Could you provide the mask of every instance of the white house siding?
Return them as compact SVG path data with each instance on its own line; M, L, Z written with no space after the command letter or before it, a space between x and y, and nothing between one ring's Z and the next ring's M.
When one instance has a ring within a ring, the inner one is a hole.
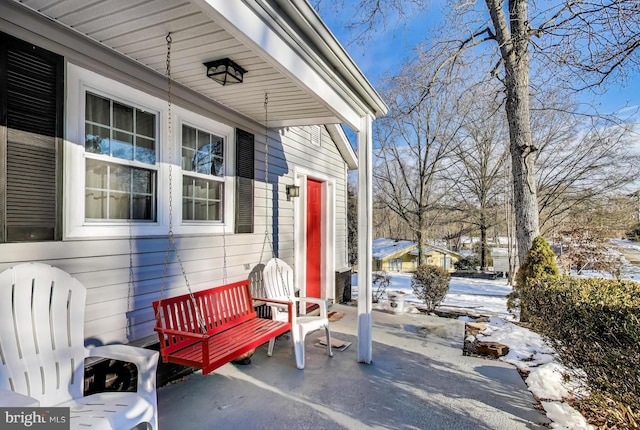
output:
M163 237L120 237L95 239L70 239L54 242L0 244L0 271L20 262L39 261L61 268L76 277L88 288L85 331L89 344L135 341L153 334L153 315L151 304L159 296L167 238ZM222 243L226 242L226 273L228 282L247 278L252 268L259 262L263 249L265 226L271 226L271 215L265 215L264 153L265 147L264 130L258 125L175 84L173 97L175 105L214 119L234 128L241 128L256 135L256 162L254 234L201 235L176 236L177 245L191 288L196 291L223 283L225 260ZM286 185L293 183L294 165L335 179L336 199L336 231L335 268L346 266L346 186L345 163L323 126L321 148L315 147L309 142L308 127L296 128L270 132L270 145L280 140L285 156L270 149L270 173L279 169L284 173L278 177L278 196L279 256L293 264L294 255L294 203L286 200ZM33 15L13 14L9 16L0 14L0 30L41 47L64 56L66 61L101 74L159 98L166 98L166 81L144 68L80 38L74 33ZM188 292L173 252L166 279L165 297ZM134 285L129 285L130 268L134 275ZM268 246L262 259L271 258ZM64 199L80 197L64 195ZM167 125L160 119L160 128Z

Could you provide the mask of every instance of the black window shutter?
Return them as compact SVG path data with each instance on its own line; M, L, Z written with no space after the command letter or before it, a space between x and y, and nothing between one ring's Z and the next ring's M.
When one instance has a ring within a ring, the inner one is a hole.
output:
M61 163L60 145L63 121L63 58L57 55L4 34L0 33L0 121L5 130L0 158L4 168L0 173L0 181L5 200L0 206L4 221L0 235L0 241L11 242L55 240L60 239L60 229L61 209L60 205Z
M236 196L235 229L235 233L254 233L254 160L255 138L253 134L236 128Z

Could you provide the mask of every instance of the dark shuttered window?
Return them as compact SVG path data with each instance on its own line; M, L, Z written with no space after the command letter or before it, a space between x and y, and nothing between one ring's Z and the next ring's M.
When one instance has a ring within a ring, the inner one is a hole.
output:
M254 229L254 225L253 221L254 215L254 151L255 143L254 134L238 129L237 128L236 133L236 212L235 233L253 233Z
M59 56L4 34L0 32L0 167L0 242L44 241L60 239L61 156L60 152L63 118L63 59Z

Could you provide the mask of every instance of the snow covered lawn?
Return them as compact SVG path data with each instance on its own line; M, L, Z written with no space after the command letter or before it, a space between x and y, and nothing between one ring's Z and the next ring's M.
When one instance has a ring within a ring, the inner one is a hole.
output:
M449 286L449 291L440 308L445 309L468 309L480 313L498 315L507 319L513 318L506 309L506 297L512 290L506 279L501 278L494 280L464 278L452 277ZM386 292L403 292L405 296L405 310L416 312L418 311L410 307L422 304L412 291L411 284L412 273L391 273L391 284ZM357 276L355 273L352 278L352 297L357 298ZM374 304L374 308L385 309L388 305L386 295L380 303Z

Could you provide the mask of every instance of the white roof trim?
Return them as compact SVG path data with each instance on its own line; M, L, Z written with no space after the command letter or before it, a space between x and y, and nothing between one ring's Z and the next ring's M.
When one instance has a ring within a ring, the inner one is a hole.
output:
M338 124L328 124L326 127L328 132L335 143L339 151L350 170L354 170L358 168L358 159L342 127Z
M307 0L291 0L287 2L276 2L298 26L302 32L306 26L308 30L305 34L314 45L314 49L324 57L324 61L330 63L334 71L340 72L341 76L350 86L350 90L354 91L367 104L368 108L374 117L378 117L387 113L388 107L368 80L315 10Z

